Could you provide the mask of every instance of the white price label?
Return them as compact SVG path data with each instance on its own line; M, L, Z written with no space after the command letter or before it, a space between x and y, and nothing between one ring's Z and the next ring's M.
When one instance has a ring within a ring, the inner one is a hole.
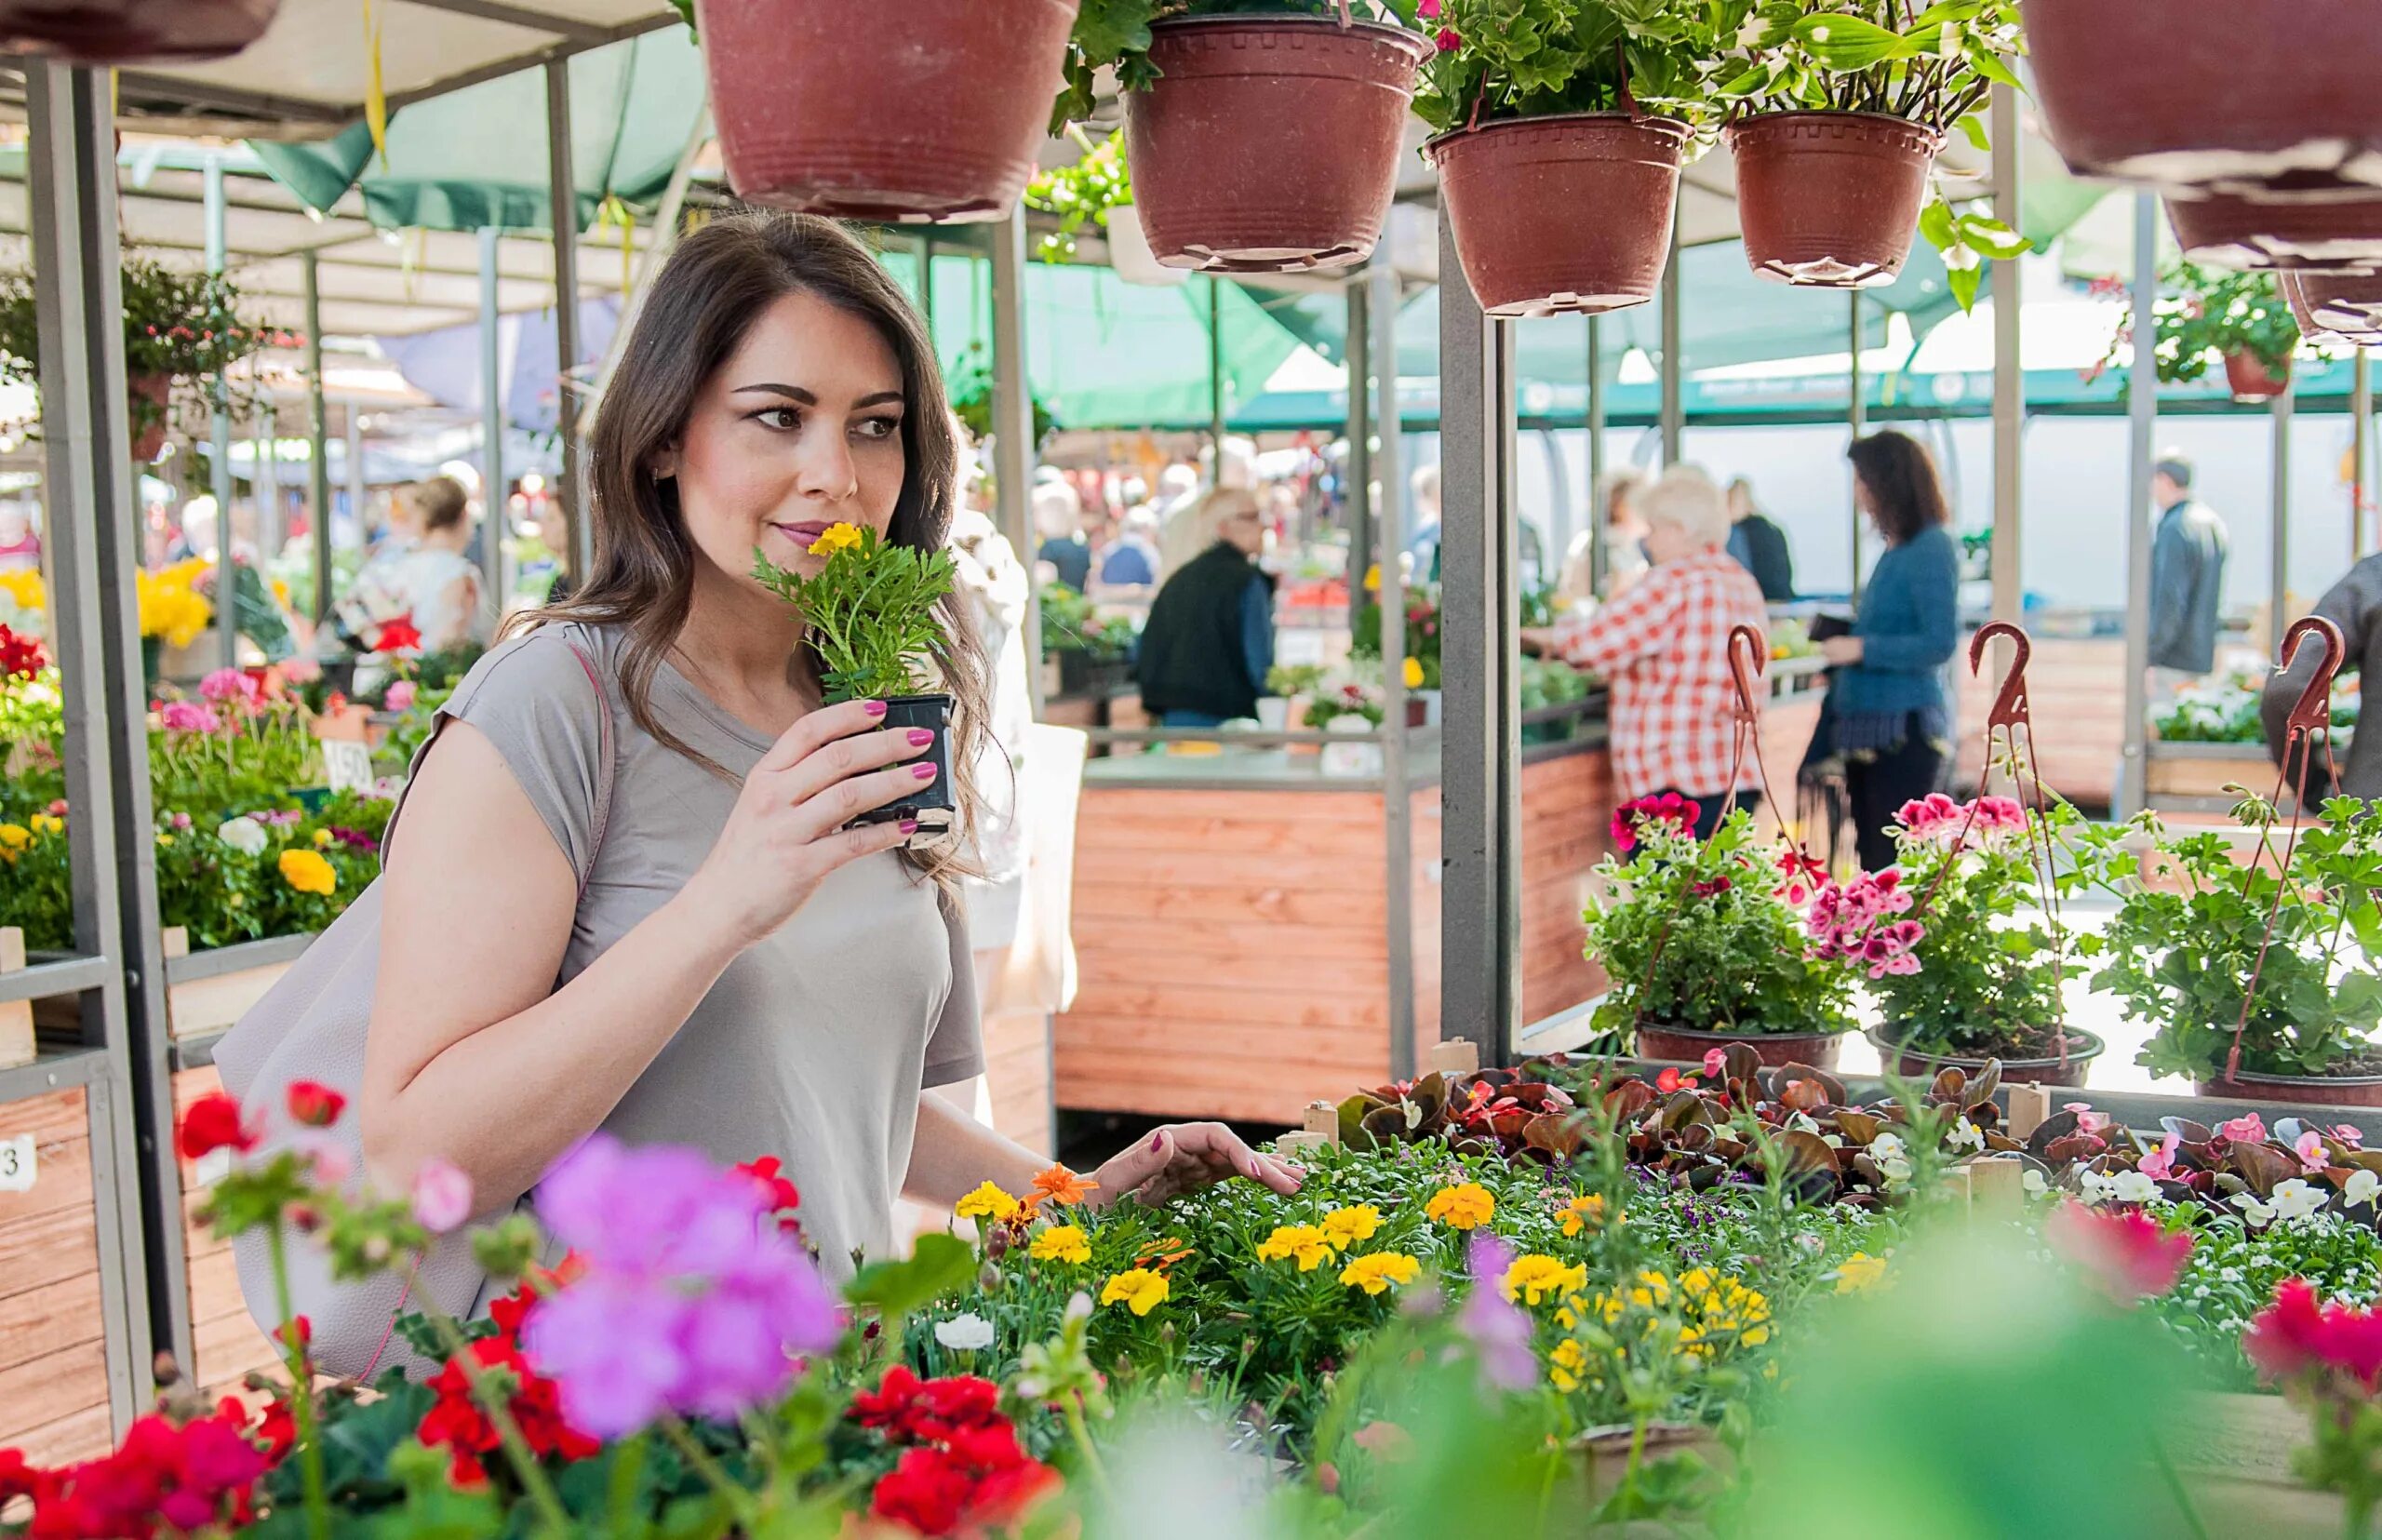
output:
M334 792L368 789L375 780L369 751L365 744L350 741L328 740L320 743L325 759L328 786Z
M0 1142L0 1192L25 1192L33 1189L37 1172L37 1152L33 1136L28 1133Z
M199 1187L210 1187L231 1173L234 1163L234 1152L228 1147L220 1147L200 1158L194 1165L194 1179Z

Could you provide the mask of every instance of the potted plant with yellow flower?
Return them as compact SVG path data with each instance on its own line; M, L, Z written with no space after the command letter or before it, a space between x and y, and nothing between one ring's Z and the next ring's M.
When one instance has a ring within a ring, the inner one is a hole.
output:
M825 704L867 698L885 701L887 729L928 728L935 733L934 743L918 763L933 765L935 780L895 805L861 814L860 824L915 819L914 849L951 831L957 811L948 750L953 695L924 688L943 631L935 608L952 591L955 574L951 554L887 542L873 529L839 522L828 528L808 549L824 562L810 578L775 565L756 550L755 577L800 610L806 626L805 645L814 657Z

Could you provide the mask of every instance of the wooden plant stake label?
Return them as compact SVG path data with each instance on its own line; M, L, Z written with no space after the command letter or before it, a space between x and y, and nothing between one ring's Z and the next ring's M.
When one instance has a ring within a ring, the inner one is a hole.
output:
M2018 1083L2005 1083L2008 1098L2007 1132L2011 1138L2023 1144L2049 1118L2051 1108L2049 1090L2040 1085Z
M1305 1133L1319 1137L1326 1145L1339 1145L1339 1111L1334 1104L1317 1100L1307 1105L1305 1117Z
M1479 1067L1479 1046L1471 1040L1463 1038L1449 1038L1435 1044L1427 1056L1426 1071L1448 1075L1466 1075L1478 1073Z

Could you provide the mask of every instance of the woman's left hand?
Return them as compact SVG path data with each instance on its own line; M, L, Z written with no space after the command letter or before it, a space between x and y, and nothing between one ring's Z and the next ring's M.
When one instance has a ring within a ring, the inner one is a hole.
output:
M1093 1173L1099 1185L1093 1201L1104 1205L1130 1196L1151 1204L1201 1189L1237 1175L1259 1182L1285 1197L1299 1190L1305 1173L1274 1158L1255 1151L1222 1123L1201 1122L1166 1126L1107 1160Z
M1864 643L1861 637L1847 636L1828 638L1819 644L1821 654L1831 665L1852 664L1860 663L1864 655Z

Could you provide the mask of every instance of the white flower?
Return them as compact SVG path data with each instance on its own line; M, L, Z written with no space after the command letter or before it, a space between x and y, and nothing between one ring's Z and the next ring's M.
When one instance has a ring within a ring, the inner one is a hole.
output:
M2047 1182L2042 1172L2029 1166L2022 1174L2022 1189L2028 1194L2037 1197L2047 1196L2049 1189Z
M2342 1191L2344 1207L2352 1208L2374 1202L2378 1192L2382 1192L2382 1179L2370 1170L2361 1168L2353 1170Z
M937 1324L934 1329L935 1339L944 1347L956 1351L974 1351L989 1347L995 1340L995 1332L991 1323L976 1314L967 1313Z
M2078 1188L2085 1204L2096 1206L2111 1199L2114 1185L2111 1178L2102 1173L2088 1170L2078 1172Z
M2292 1179L2278 1185L2271 1196L2272 1206L2278 1219L2289 1220L2311 1216L2324 1207L2328 1195L2324 1190L2317 1188L2299 1179Z
M253 856L262 853L270 840L263 826L248 816L238 816L221 824L216 833L220 840L244 854Z
M2124 1171L2109 1180L2109 1195L2119 1202L2144 1203L2158 1199L2159 1189L2155 1180L2137 1171Z
M2242 1210L2246 1224L2252 1228L2259 1228L2272 1222L2278 1212L2274 1207L2261 1200L2253 1193L2247 1191L2233 1196L2232 1203Z
M2218 1276L2219 1280L2223 1282L2240 1282L2243 1276L2239 1268L2228 1266L2220 1269Z
M1881 1163L1887 1160L1904 1158L1907 1154L1906 1146L1898 1135L1889 1131L1877 1134L1867 1148L1872 1158Z
M1985 1139L1982 1131L1974 1123L1963 1118L1956 1122L1947 1136L1946 1142L1952 1149L1980 1151L1985 1148Z

